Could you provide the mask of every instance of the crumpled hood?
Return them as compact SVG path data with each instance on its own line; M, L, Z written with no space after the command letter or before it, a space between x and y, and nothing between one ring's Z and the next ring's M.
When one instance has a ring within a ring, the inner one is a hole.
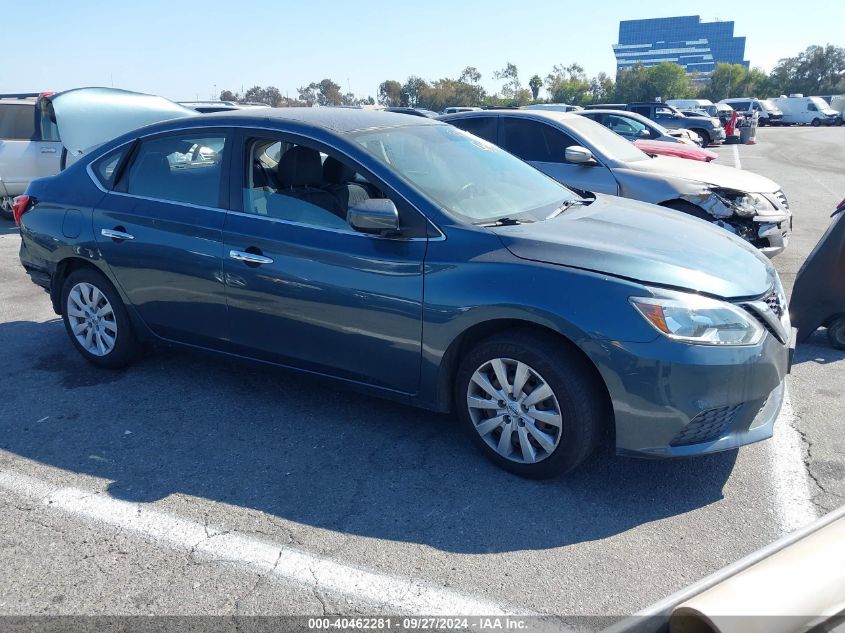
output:
M643 283L691 290L724 298L754 297L766 293L773 284L774 270L768 260L743 240L715 225L669 209L613 196L599 195L591 205L574 207L551 220L491 228L515 256L525 259L585 269L635 280Z
M60 140L71 156L82 154L86 150L140 127L176 118L199 115L199 113L162 97L110 88L79 88L44 97L50 104L58 129Z
M776 183L769 179L750 172L723 165L681 159L670 157L659 156L650 160L635 161L626 163L624 169L649 173L668 178L675 178L699 182L718 187L753 193L773 193L781 189Z

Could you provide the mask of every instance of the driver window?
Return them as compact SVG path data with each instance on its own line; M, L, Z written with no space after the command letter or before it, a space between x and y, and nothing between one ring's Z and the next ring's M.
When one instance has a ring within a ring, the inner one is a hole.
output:
M345 159L332 156L306 145L265 138L249 140L246 155L249 161L244 192L244 212L317 227L351 230L345 219L349 208L367 199L385 197L376 188L355 172Z
M504 117L502 123L503 148L509 152L526 161L541 162L565 163L565 148L577 144L571 137L559 130L547 124L528 119Z

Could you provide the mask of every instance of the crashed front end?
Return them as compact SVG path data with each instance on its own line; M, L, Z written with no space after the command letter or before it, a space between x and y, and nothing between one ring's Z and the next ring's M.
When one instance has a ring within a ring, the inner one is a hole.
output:
M792 230L792 215L787 198L781 189L772 193L752 193L724 188L712 187L700 193L688 194L681 198L702 209L711 216L716 224L742 238L757 248L770 259L779 254L787 247Z

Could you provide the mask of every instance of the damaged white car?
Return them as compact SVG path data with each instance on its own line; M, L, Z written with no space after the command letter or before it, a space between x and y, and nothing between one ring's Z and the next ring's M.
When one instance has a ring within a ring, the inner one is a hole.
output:
M779 186L767 178L740 169L698 161L646 154L622 137L603 126L582 116L562 112L527 110L488 110L443 116L442 120L500 146L567 186L578 190L616 195L673 208L717 224L748 241L770 258L781 253L787 245L792 228L792 215L785 195Z

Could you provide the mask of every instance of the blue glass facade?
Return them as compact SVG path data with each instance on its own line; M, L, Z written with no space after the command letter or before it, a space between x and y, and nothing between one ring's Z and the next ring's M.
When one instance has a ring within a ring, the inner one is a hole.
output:
M676 17L620 21L618 43L613 46L617 61L617 70L629 68L639 63L648 68L662 62L673 62L685 67L688 73L709 73L717 63L750 64L744 59L745 37L734 37L734 22L702 22L699 15Z

